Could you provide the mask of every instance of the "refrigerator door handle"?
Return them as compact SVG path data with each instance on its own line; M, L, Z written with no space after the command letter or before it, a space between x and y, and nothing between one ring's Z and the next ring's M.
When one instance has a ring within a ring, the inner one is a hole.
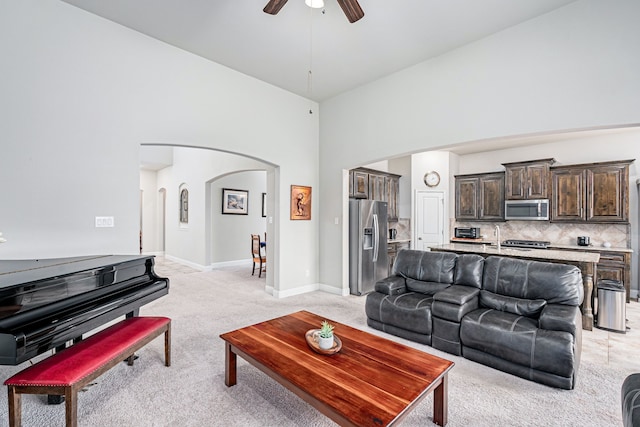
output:
M378 216L377 214L373 214L374 235L373 238L374 245L373 262L376 263L378 259L379 245L379 231Z

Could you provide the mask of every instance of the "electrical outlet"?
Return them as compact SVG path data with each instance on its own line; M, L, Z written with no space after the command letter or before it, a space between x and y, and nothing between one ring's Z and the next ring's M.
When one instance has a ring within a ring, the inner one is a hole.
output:
M98 228L110 228L114 227L114 217L112 216L96 216L95 219L95 227Z

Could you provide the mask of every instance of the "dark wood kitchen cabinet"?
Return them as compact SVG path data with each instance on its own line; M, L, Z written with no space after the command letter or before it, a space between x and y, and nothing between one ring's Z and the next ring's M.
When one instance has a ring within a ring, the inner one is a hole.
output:
M551 221L564 222L622 223L629 223L629 166L634 160L620 161L556 167L551 168L552 199L551 204Z
M555 162L554 158L523 162L506 163L502 165L505 167L505 200L517 200L548 199L549 167Z
M467 175L459 175L455 176L455 216L457 220L469 221L470 220L493 221L504 221L504 202L505 172L492 173Z
M631 253L625 252L601 251L600 254L600 259L597 265L596 282L596 287L600 280L606 279L619 281L624 285L626 293L626 302L630 302L630 285L631 279L630 275L631 263Z
M385 182L386 192L388 207L388 220L393 221L398 220L399 216L399 205L398 201L399 189L399 176L391 175L386 175L385 178Z
M385 174L369 173L369 199L387 202L387 196L385 182Z
M399 217L399 205L398 200L400 175L363 168L349 170L349 185L349 197L353 198L383 201L388 203L388 221L397 221Z
M590 247L586 252L598 253L601 257L596 265L596 272L593 292L596 297L597 285L601 280L615 280L622 283L626 292L626 301L630 302L631 270L631 260L632 252L612 249L603 250L599 250ZM552 245L549 249L570 251L574 251L577 249L562 247L555 247Z

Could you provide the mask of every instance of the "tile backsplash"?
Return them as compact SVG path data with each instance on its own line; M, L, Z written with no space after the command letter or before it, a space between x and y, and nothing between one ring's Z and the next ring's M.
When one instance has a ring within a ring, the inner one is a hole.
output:
M397 230L397 234L396 239L400 240L404 240L411 239L410 219L404 218L399 218L397 222L392 222L389 224L389 228L393 228Z
M454 227L480 227L482 236L487 240L495 240L494 229L497 224L500 228L501 240L516 239L547 241L557 245L577 245L577 236L589 236L593 247L602 247L604 242L609 242L613 248L631 248L631 232L629 224L585 224L553 223L545 221L510 221L494 223L480 222L459 222L452 218L450 235L454 236Z

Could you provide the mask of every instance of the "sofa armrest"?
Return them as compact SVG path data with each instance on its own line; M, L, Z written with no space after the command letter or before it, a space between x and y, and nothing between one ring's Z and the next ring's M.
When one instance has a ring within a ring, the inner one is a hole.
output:
M479 307L479 295L480 291L478 288L467 286L453 285L443 290L438 292L433 296L432 311L433 316L459 323L463 316Z
M375 287L375 291L383 294L390 295L396 295L405 293L407 290L405 277L394 275L380 280L376 282Z
M542 311L539 318L539 328L548 330L563 331L568 332L575 336L577 331L583 326L580 323L581 316L575 314L580 309L575 306L556 304L547 304Z
M440 291L434 295L434 301L440 301L452 304L463 305L473 300L477 300L480 290L474 287L457 285L453 285L441 291Z

